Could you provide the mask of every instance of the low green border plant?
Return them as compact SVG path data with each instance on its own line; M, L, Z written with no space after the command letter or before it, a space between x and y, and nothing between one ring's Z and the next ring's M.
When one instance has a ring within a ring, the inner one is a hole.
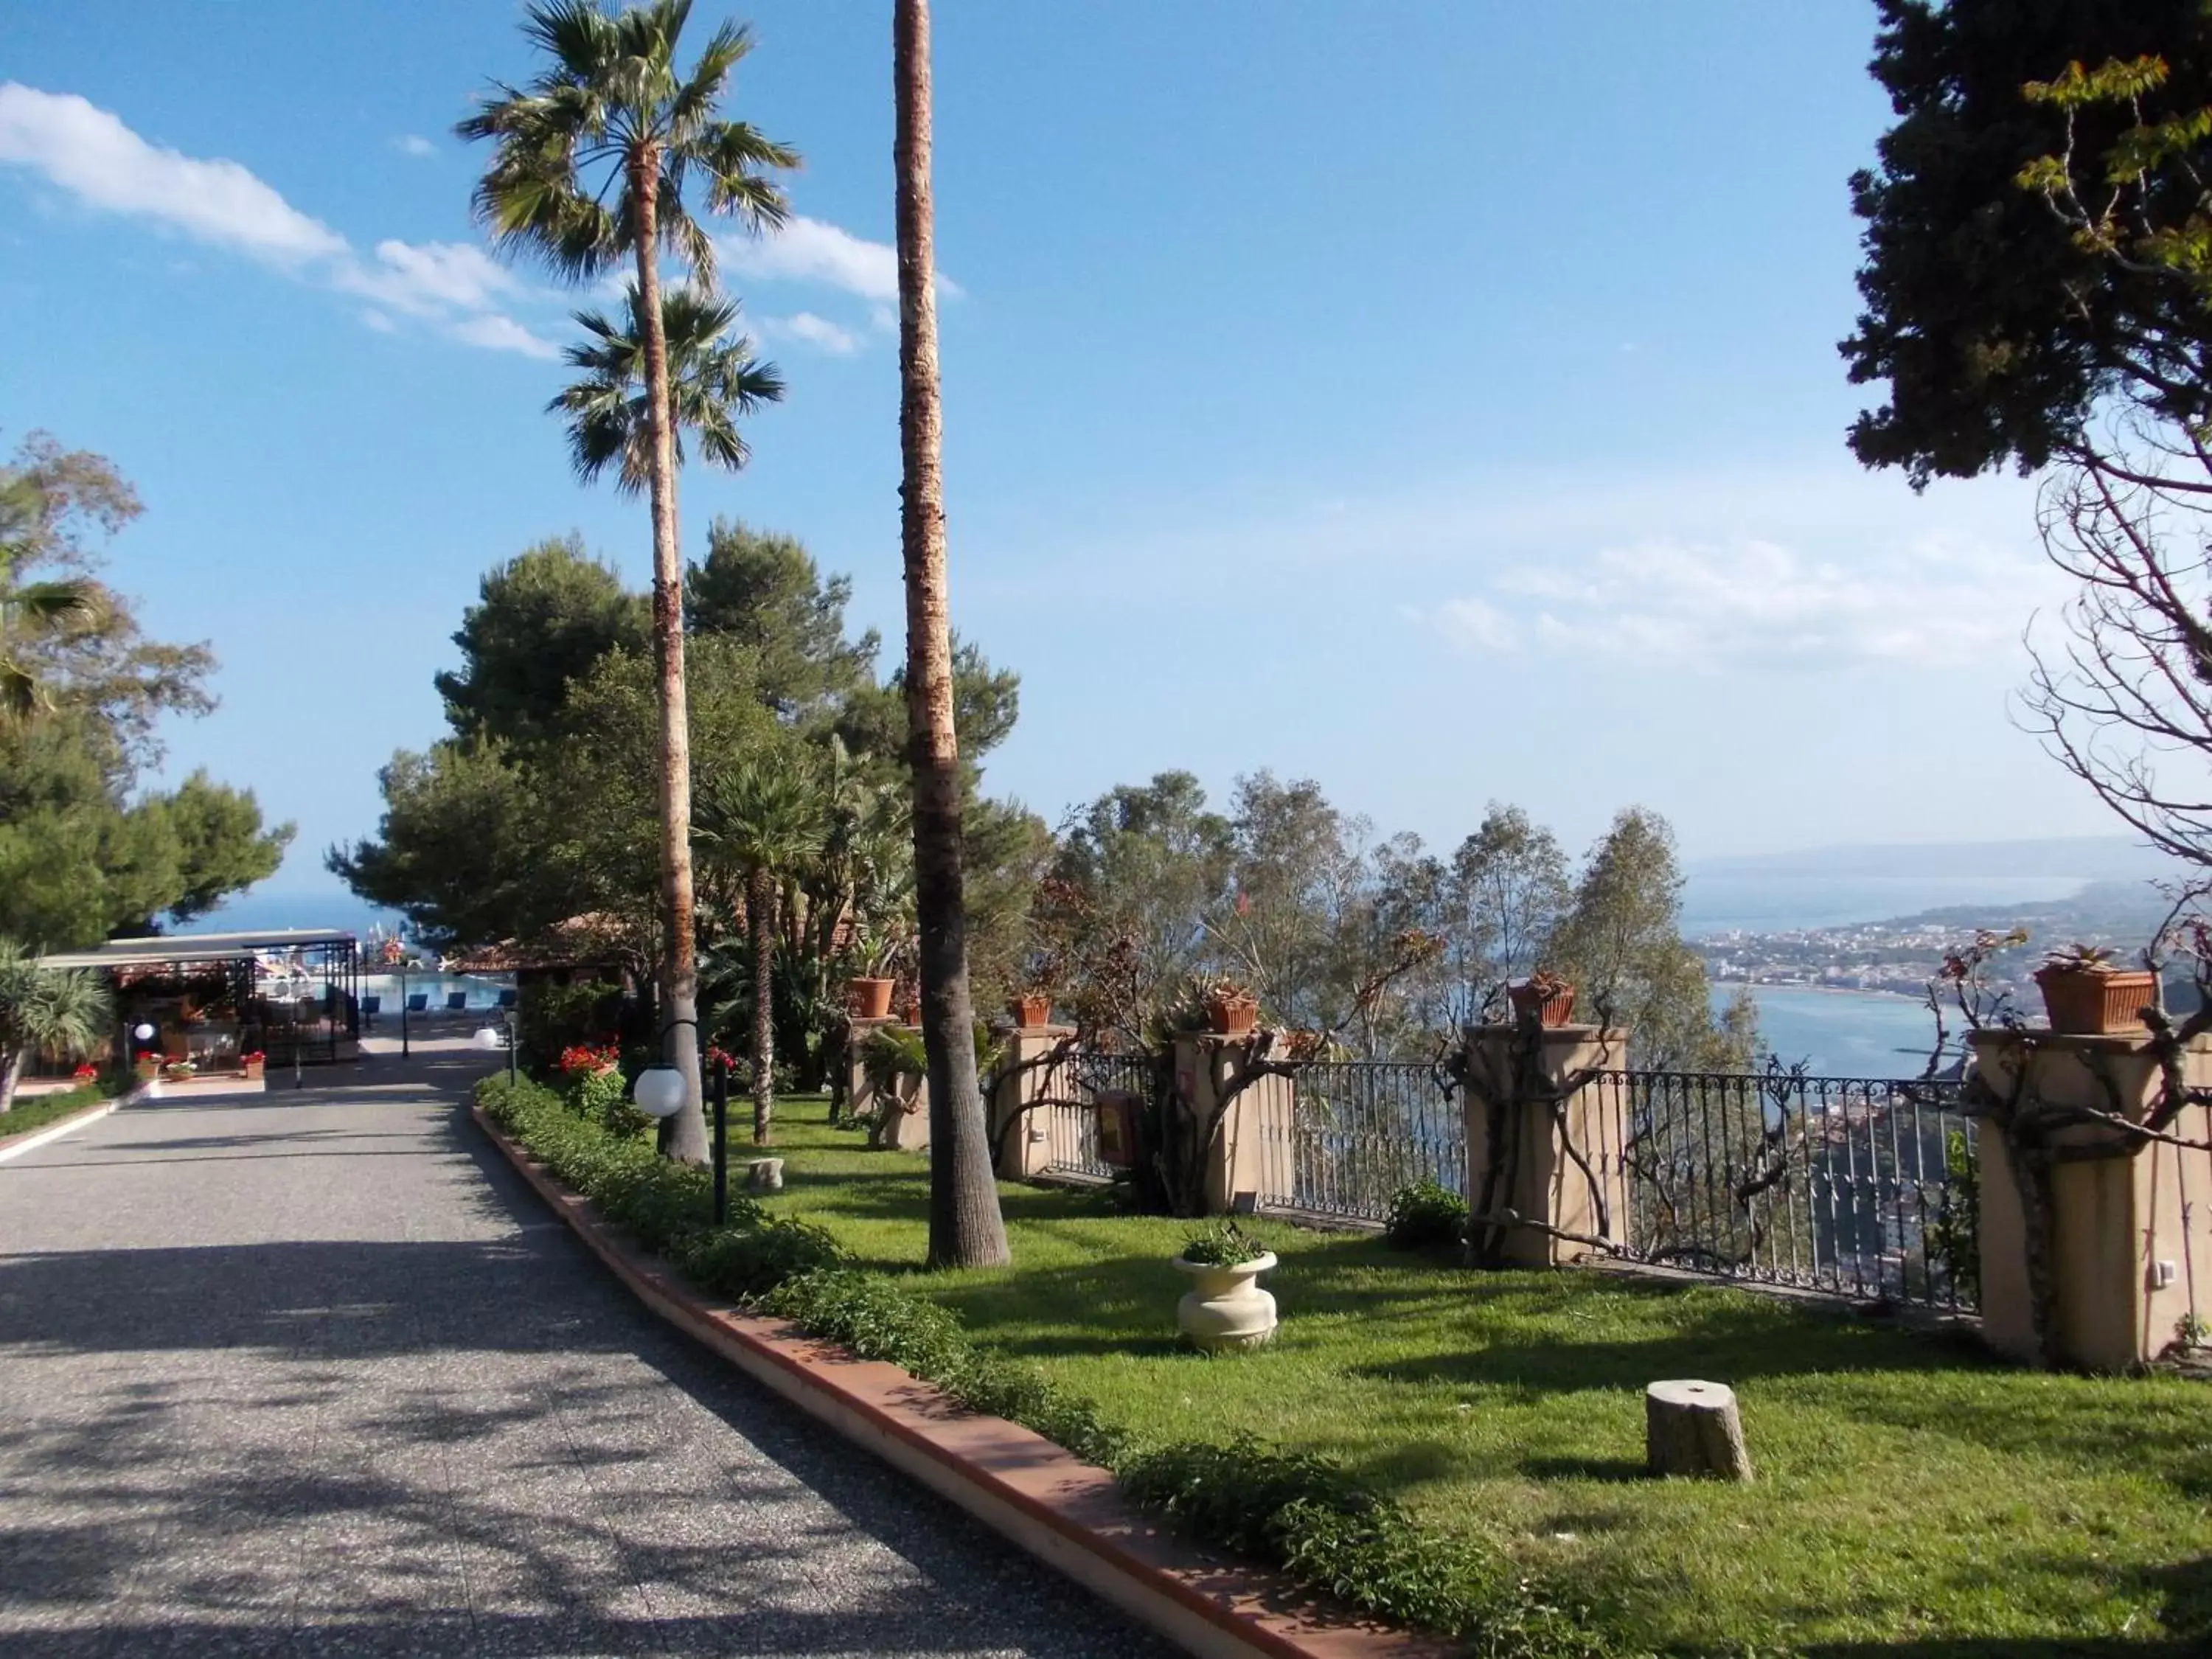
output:
M1393 1622L1452 1636L1480 1659L1625 1659L1580 1607L1475 1545L1421 1528L1400 1507L1323 1458L1269 1448L1253 1438L1148 1445L1106 1423L1091 1402L1052 1382L1032 1365L984 1352L951 1311L886 1276L851 1267L829 1233L732 1194L728 1225L712 1225L709 1173L659 1158L648 1139L618 1137L540 1085L497 1075L477 1085L478 1104L563 1184L592 1200L602 1212L704 1289L775 1314L866 1358L892 1363L933 1383L970 1409L1023 1424L1079 1457L1111 1471L1136 1503L1161 1514L1191 1538L1274 1567L1297 1583Z
M1385 1236L1387 1241L1394 1249L1419 1249L1459 1243L1464 1237L1471 1209L1466 1199L1431 1179L1401 1186L1393 1196Z

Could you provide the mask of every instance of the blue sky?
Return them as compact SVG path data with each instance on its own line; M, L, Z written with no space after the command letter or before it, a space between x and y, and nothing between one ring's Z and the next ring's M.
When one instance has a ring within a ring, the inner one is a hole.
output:
M2063 598L2034 547L2032 487L2012 478L1911 491L1855 468L1841 435L1860 402L1833 349L1856 309L1845 177L1869 158L1888 111L1866 75L1872 8L1844 0L1520 3L1036 3L939 0L937 181L956 622L1024 679L1024 718L988 779L1049 817L1116 782L1183 766L1219 792L1257 766L1319 779L1343 807L1449 845L1495 797L1520 802L1579 846L1632 800L1667 812L1692 856L1823 844L2102 832L2110 823L2008 718L2030 612ZM648 550L643 507L574 483L547 401L576 298L485 260L466 212L476 156L449 134L485 80L531 69L507 0L329 8L81 3L15 12L0 67L0 444L37 427L115 459L147 501L111 569L157 634L215 643L222 709L173 732L173 765L206 764L301 830L279 887L317 887L321 848L374 827L376 766L441 729L431 681L483 569L544 535L575 528L642 584ZM717 513L795 532L856 584L856 620L899 635L887 4L785 3L744 7L760 37L734 108L805 153L784 238L727 252L725 275L792 389L753 425L747 473L689 472L681 499L692 546Z

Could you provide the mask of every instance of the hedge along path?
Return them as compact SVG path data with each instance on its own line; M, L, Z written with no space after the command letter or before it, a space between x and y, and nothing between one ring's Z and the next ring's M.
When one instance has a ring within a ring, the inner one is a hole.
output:
M1486 1548L1420 1528L1397 1506L1320 1458L1271 1449L1253 1439L1148 1446L1105 1424L1090 1403L1049 1382L1033 1367L985 1352L969 1339L955 1315L884 1276L851 1268L829 1233L732 1194L727 1227L711 1226L711 1176L657 1158L648 1143L613 1132L538 1085L494 1077L477 1085L478 1119L506 1131L543 1170L516 1160L602 1255L662 1313L722 1349L709 1329L750 1344L788 1379L826 1376L824 1354L789 1350L789 1328L700 1306L651 1263L620 1260L620 1246L592 1232L586 1210L546 1183L566 1187L703 1289L781 1316L800 1330L897 1368L910 1397L915 1376L937 1385L935 1419L945 1427L945 1404L1023 1426L1050 1443L1031 1455L1067 1454L1066 1479L1112 1488L1191 1538L1273 1568L1299 1590L1334 1597L1401 1628L1447 1635L1483 1659L1611 1659L1625 1654L1571 1601L1519 1575ZM1255 1619L1281 1619L1282 1592L1224 1590L1218 1566L1195 1560L1174 1576L1199 1592L1199 1605L1163 1592L1224 1632L1219 1613L1243 1601L1242 1640L1219 1645L1188 1624L1157 1626L1197 1652L1343 1653L1440 1650L1345 1620L1327 1627L1304 1606L1273 1630ZM1007 1533L1055 1566L1069 1567L1028 1529ZM1303 1630L1304 1646L1273 1645Z

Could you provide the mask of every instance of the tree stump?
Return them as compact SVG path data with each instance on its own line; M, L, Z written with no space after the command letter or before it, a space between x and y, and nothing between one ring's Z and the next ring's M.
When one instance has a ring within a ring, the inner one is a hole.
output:
M750 1161L748 1165L748 1188L754 1192L775 1192L783 1189L784 1160L778 1157Z
M1753 1477L1733 1390L1724 1385L1699 1380L1657 1381L1647 1387L1647 1462L1652 1475L1707 1475L1748 1484Z

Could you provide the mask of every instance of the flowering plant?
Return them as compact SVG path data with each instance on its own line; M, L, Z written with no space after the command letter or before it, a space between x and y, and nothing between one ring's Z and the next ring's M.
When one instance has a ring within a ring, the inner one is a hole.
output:
M619 1052L613 1045L575 1044L563 1049L558 1061L558 1069L565 1075L573 1077L582 1073L602 1073L614 1069L618 1063Z
M82 1083L96 1080L99 1075L98 1068L88 1061L76 1066L71 1074L74 1081Z
M241 1065L265 1064L265 1053L258 1049L242 1053L240 1056Z

